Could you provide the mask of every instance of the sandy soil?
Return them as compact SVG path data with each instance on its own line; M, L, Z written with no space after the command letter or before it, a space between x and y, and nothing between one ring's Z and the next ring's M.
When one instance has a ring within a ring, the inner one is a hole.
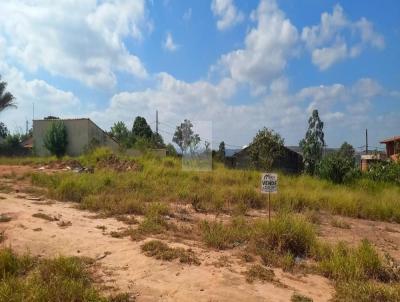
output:
M280 284L264 283L257 281L251 284L247 283L243 274L250 264L244 263L238 256L237 251L215 251L204 248L201 244L186 239L167 243L170 245L193 249L201 261L201 265L197 266L157 260L146 256L141 253L140 247L143 242L135 242L128 237L120 239L111 237L108 233L127 228L125 224L112 218L95 218L93 213L76 209L72 203L32 199L29 194L23 193L29 183L25 180L14 177L35 169L25 166L0 166L0 184L12 188L12 192L0 193L0 214L6 214L12 218L11 222L0 223L0 232L5 230L6 240L2 245L11 247L21 253L28 251L32 254L47 257L62 255L87 256L98 260L96 279L99 286L107 292L119 291L132 293L141 301L289 301L294 291L310 297L315 301L328 301L334 293L333 285L325 278L315 275L302 275L286 273L279 269L274 270ZM366 237L383 253L388 253L400 262L400 225L396 224L327 215L321 215L321 223L319 227L319 235L322 239L332 242L345 241L354 245ZM333 218L346 222L350 225L349 229L333 227L331 222ZM43 213L57 218L57 221L49 221L31 216L36 213ZM216 265L223 255L229 260L229 265ZM71 222L70 226L62 227L58 224L62 221ZM254 216L263 216L267 214L259 211ZM104 226L105 231L97 227ZM13 174L13 179L6 176ZM202 219L211 218L205 215Z
M288 274L276 268L275 273L281 284L264 283L257 281L251 284L246 282L243 274L247 265L228 252L221 252L206 250L195 246L191 246L203 264L199 266L191 266L175 262L164 262L143 255L140 250L140 246L144 242L135 242L127 238L120 239L111 237L108 233L127 227L123 223L111 218L104 219L94 218L92 213L75 209L71 203L54 202L50 204L46 201L29 200L30 196L20 193L0 193L0 213L6 214L12 218L11 222L0 223L0 231L5 231L7 239L2 245L11 247L18 252L26 252L43 257L62 255L86 256L98 259L99 267L97 274L102 288L109 290L127 291L136 294L138 301L289 301L293 293L297 292L310 297L317 301L329 301L334 291L332 285L327 279L314 275L307 276ZM214 264L223 255L227 256L231 263L226 267L218 267ZM49 221L31 216L36 213L42 213L58 218L58 221ZM60 221L71 222L71 226L63 227L58 225ZM191 247L187 244L168 243L172 246ZM97 228L98 225L107 227L105 232Z

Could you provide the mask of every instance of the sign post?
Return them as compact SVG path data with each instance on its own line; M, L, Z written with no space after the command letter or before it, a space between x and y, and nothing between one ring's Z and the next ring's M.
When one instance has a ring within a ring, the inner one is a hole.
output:
M268 212L269 222L270 220L270 194L273 193L277 193L278 181L278 175L275 173L263 173L261 176L261 193L268 193Z

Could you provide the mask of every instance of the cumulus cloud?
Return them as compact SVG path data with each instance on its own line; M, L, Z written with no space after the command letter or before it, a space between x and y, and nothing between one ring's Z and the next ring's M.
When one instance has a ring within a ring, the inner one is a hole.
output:
M298 40L298 33L296 28L278 7L275 1L271 0L262 0L259 5L256 11L252 13L253 20L257 22L257 26L249 31L245 39L245 47L223 55L220 60L220 66L229 73L230 76L237 81L251 84L256 91L262 90L274 79L280 76L287 64L288 58L295 54L294 49Z
M167 32L165 39L163 42L163 48L168 51L172 52L176 51L179 47L179 45L175 44L175 43L173 39L172 34L169 32Z
M321 19L320 24L309 27L304 27L302 31L301 37L312 56L312 62L321 70L325 70L337 63L346 59L357 57L368 46L379 49L383 49L385 45L383 36L375 31L371 22L364 17L357 21L350 21L345 14L343 8L339 5L334 6L332 14L325 12L321 14ZM355 36L357 41L353 41Z
M213 0L211 4L211 9L213 13L217 18L217 28L222 31L226 30L236 25L244 20L244 14L236 8L232 0Z
M21 122L27 120L31 121L33 112L33 103L35 103L35 118L42 118L49 115L61 116L73 116L73 112L78 112L81 105L80 101L72 92L59 89L42 80L35 79L31 80L27 80L21 71L4 63L0 63L0 72L2 79L8 83L7 89L16 97L17 109L10 109L0 113L0 119L13 131L20 131L25 130L20 128Z
M0 24L0 35L7 40L6 56L17 61L32 71L43 68L53 75L62 76L78 80L89 86L111 87L116 84L116 77L115 72L120 71L126 72L140 78L147 77L147 72L139 58L128 51L123 41L126 36L137 40L142 37L142 33L147 27L146 12L144 0L132 1L127 0L105 1L51 1L41 0L33 2L26 0L16 0L2 3L2 13L7 16Z

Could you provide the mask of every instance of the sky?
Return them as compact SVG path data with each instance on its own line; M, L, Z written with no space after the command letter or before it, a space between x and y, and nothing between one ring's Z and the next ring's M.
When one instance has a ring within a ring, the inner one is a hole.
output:
M359 150L365 143L364 129L368 128L370 148L382 148L379 140L400 134L400 2L396 0L343 1L293 0L204 0L200 1L156 0L57 0L0 0L3 18L0 22L0 75L8 84L8 90L15 95L18 108L0 112L0 119L12 131L24 132L27 119L31 126L34 105L34 119L40 119L49 115L65 118L89 117L106 131L117 121L124 121L130 129L135 116L144 116L154 131L156 110L159 114L159 132L168 143L176 125L186 119L211 125L206 132L215 149L223 139L230 149L247 145L259 129L265 127L273 129L283 137L286 145L296 145L305 135L308 119L313 109L318 109L323 123L327 147L338 147L346 140Z

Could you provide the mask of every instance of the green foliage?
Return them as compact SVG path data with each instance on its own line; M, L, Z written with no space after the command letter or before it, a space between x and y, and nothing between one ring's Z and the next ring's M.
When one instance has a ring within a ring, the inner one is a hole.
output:
M177 144L181 150L182 153L185 153L189 148L192 153L196 149L201 139L200 138L198 134L194 134L193 129L193 125L190 120L185 119L184 122L177 126L173 137L173 142Z
M3 122L0 122L0 138L6 138L9 133L9 132L6 126Z
M166 152L167 156L169 156L176 157L178 154L174 146L170 143L168 144L167 144L166 148Z
M122 146L126 148L130 148L131 147L133 142L131 138L131 134L124 122L120 121L117 121L111 128L111 136L115 138Z
M25 136L18 133L14 133L16 134L7 134L7 135L0 145L0 154L8 156L18 156L25 155L29 152L24 148L22 147L21 143Z
M132 135L136 138L143 138L149 140L151 139L153 133L145 118L140 116L137 116L134 121L132 129Z
M16 108L15 98L11 93L6 91L7 84L5 81L1 81L1 75L0 78L0 112L8 108Z
M335 297L333 298L333 302L379 302L391 302L400 301L400 284L388 284L372 281L362 282L356 281L354 282L344 282L337 285Z
M378 254L370 243L365 239L357 248L353 249L348 247L342 243L338 244L330 253L322 258L319 264L321 272L327 277L340 282L359 281L372 279L376 280L387 281L388 277L388 274L385 267Z
M391 161L389 162L385 162L381 161L371 165L371 166L365 175L368 178L374 181L381 182L388 182L400 185L400 162Z
M263 282L270 282L275 281L275 274L273 270L268 268L263 267L262 265L256 264L250 267L248 271L245 272L246 277L246 281L250 283L254 282L255 280L259 280Z
M300 294L296 293L294 293L291 298L291 302L312 302L314 301L310 298Z
M224 162L225 158L225 144L223 140L221 143L220 141L219 147L217 152L217 156L218 160L221 160L219 161Z
M251 159L253 164L257 169L261 169L265 171L269 171L272 167L275 160L282 154L284 145L284 141L282 137L277 133L270 129L264 127L263 129L258 131L251 144L249 147L249 151Z
M339 151L329 154L322 158L318 166L317 172L318 176L324 179L332 181L334 183L343 183L352 181L356 178L360 176L360 171L356 168L354 156L354 151L353 147L345 142L341 147Z
M308 222L302 217L290 214L282 213L269 222L265 220L258 222L256 226L257 230L257 236L256 245L258 250L262 255L264 250L272 250L282 255L289 253L295 256L305 256L309 254L316 242L316 234L313 225Z
M299 145L302 150L303 154L303 158L306 172L310 174L314 174L316 172L317 166L322 157L322 152L325 145L323 128L324 124L319 117L318 110L313 110L312 115L308 121L309 126L304 139L300 141Z
M44 138L44 145L49 152L59 158L65 155L68 143L67 132L66 127L63 122L59 121L53 121L51 125L46 134Z
M101 302L112 301L100 295L94 287L88 271L88 264L80 258L72 257L60 257L53 259L38 260L27 256L18 256L8 249L2 249L0 252L0 302L19 301L43 302L50 301L68 302L71 301L84 301Z

